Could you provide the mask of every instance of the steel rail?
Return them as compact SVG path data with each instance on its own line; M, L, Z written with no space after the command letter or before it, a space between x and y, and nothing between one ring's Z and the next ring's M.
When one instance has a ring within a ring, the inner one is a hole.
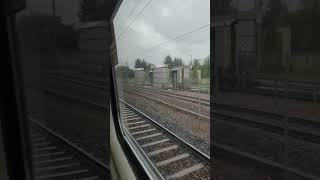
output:
M151 160L145 152L138 144L139 144L125 127L124 130L126 131L124 131L128 138L126 136L125 139L130 143L128 143L131 148L136 156L140 160L143 167L144 168L151 179L166 180L152 162Z
M139 93L131 92L133 91L124 90L122 90L127 92L130 93L135 94L140 96L154 101L165 105L176 109L182 111L193 115L196 116L200 117L207 120L210 120L210 117L204 115L188 110L184 108L179 107L168 103L161 100L146 96Z
M34 118L29 116L28 119L35 125L41 129L47 132L51 135L57 139L58 139L76 151L82 154L83 155L92 162L98 167L109 172L110 172L110 167L104 163L92 156L88 153L75 145L71 142L65 138L51 130L41 123Z
M105 83L105 80L98 79L94 79L86 77L79 76L75 75L65 75L67 74L51 71L53 72L47 72L47 75L52 76L59 76L71 79L81 79L83 81L89 81L97 83Z
M261 135L271 137L278 140L285 141L285 140L283 136L284 128L282 127L271 125L264 123L258 123L252 122L256 124L255 125L255 126L250 125L250 120L245 120L241 118L231 117L226 116L228 115L222 115L227 117L221 117L221 115L216 115L215 120L216 123L221 123L232 126L238 127L242 129L245 129L249 131L253 131ZM298 129L289 128L288 137L286 138L301 144L307 144L308 146L320 149L320 144L318 143L320 139L320 136L304 132ZM232 119L234 120L227 120L229 119L233 118ZM246 121L248 122L243 122Z
M98 85L91 83L87 83L86 81L72 78L68 78L54 75L49 75L48 78L53 79L61 80L66 81L79 85L87 87L91 87L102 90L107 90L107 87L105 86Z
M184 96L180 96L175 93L165 92L158 90L148 88L144 88L136 87L133 86L129 88L133 89L137 89L138 91L138 89L151 92L152 93L157 93L162 95L166 95L167 96L172 97L186 101L188 101L194 103L198 103L203 106L207 106L206 107L210 106L210 100L204 99L200 99L200 103L199 100L199 98L189 96L189 97Z
M214 116L220 120L229 122L236 121L237 124L241 124L245 125L250 128L255 128L259 127L260 131L265 131L271 133L275 133L281 135L284 131L285 127L283 125L279 124L271 123L266 120L258 120L254 118L243 117L239 116L230 115L214 110L213 112ZM317 143L320 138L320 133L314 133L317 131L311 132L313 131L306 131L302 128L296 127L294 125L290 124L288 128L287 126L289 132L289 136L298 140L300 140L304 142L313 143L319 145L318 143Z
M104 109L104 110L108 109L108 106L100 104L97 103L89 100L85 100L81 98L74 96L67 95L61 92L47 88L41 88L44 92L50 94L61 97L67 99L68 99L79 102L80 103L87 104L99 109Z
M213 107L217 107L223 109L223 108L228 109L230 109L234 111L240 111L255 114L278 119L281 119L286 115L284 114L272 112L269 112L261 110L258 110L246 107L242 107L228 104L224 104L215 102L211 102L213 103ZM288 116L289 120L302 121L310 123L318 123L320 126L320 122L312 119L300 118L298 117Z
M189 143L162 125L154 120L150 117L133 106L131 105L127 102L121 99L120 100L121 102L125 104L137 113L139 114L150 121L162 130L168 134L173 137L178 141L179 141L189 149L197 155L201 157L203 159L209 162L210 160L210 156L206 154Z
M194 97L188 95L180 94L175 92L171 92L171 94L174 94L178 96L189 98L194 98ZM154 90L166 93L168 92L165 90L164 90L157 88L158 89L152 88ZM140 86L138 86L135 84L131 82L129 82L128 85L134 87L138 87ZM200 101L201 100L206 101L211 101L205 98L200 97ZM141 87L142 88L146 89L148 88ZM195 98L197 99L199 99L199 98Z
M263 164L267 166L277 168L291 173L294 174L307 178L311 180L318 180L320 177L316 175L311 173L307 173L300 170L296 168L286 166L280 163L275 162L271 160L267 160L267 159L256 156L249 153L244 152L237 149L233 147L216 142L213 142L211 143L214 148L218 150L222 150L236 155L240 157L244 157L244 158L252 160Z

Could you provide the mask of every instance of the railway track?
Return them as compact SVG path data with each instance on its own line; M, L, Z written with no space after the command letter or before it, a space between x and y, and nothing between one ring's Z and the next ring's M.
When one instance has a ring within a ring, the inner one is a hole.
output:
M281 114L265 112L247 108L241 107L236 107L231 105L219 104L215 104L214 114L216 118L220 118L223 120L231 122L231 121L240 123L249 127L253 127L258 128L262 130L267 131L281 135L282 135L286 128L288 129L288 136L305 141L318 144L320 145L320 122L312 120L304 119L293 117L287 117L287 123L285 123L285 117Z
M201 98L193 97L176 93L164 92L166 91L160 90L154 90L146 88L140 88L134 87L135 89L133 90L141 89L139 90L144 90L149 92L156 93L161 95L165 95L169 97L178 98L178 99L193 103L197 103L201 106L206 107L210 107L210 100L205 99ZM89 88L97 89L101 91L105 91L109 90L105 86L99 85L95 83L91 83L87 81L66 76L62 75L49 75L51 76L47 76L52 79L61 80L73 84ZM205 119L211 119L207 116L187 109L172 105L160 100L157 101L160 102L170 106L174 108L194 115L199 116ZM126 90L123 91L129 92L127 88ZM152 100L157 100L153 98Z
M35 179L38 180L99 180L108 179L110 176L110 168L106 165L93 157L67 140L61 136L52 131L40 123L30 117L31 129L31 139L32 155Z
M259 141L257 139L253 142L260 143L264 138L277 140L283 144L291 143L290 149L294 143L297 150L292 150L296 153L288 155L289 161L294 161L296 155L299 155L300 161L296 163L305 163L304 158L304 151L298 151L299 147L309 148L316 152L320 149L320 135L319 130L320 126L319 122L291 117L286 119L284 116L278 114L259 111L246 108L241 108L225 105L215 105L213 120L216 128L218 128L217 123L234 128L242 129L245 132L252 133L261 137ZM274 151L270 151L268 155L263 151L258 153L257 149L253 152L249 150L258 145L256 144L252 147L247 147L246 150L242 147L228 145L228 139L226 144L223 140L220 142L213 142L213 146L216 150L228 152L251 161L255 161L263 166L270 167L286 171L304 177L308 177L307 179L316 179L320 178L314 174L318 174L318 170L314 168L302 169L298 168L300 164L290 165L291 166L279 162L272 158L274 154L278 154ZM269 144L264 143L265 147L269 147ZM277 150L277 151L281 152L281 148ZM312 163L316 164L315 159ZM234 139L235 143L238 139ZM217 139L222 139L216 136ZM257 136L252 136L252 138L257 137ZM314 157L316 160L318 157ZM271 149L272 145L270 144ZM270 156L270 160L268 156Z
M81 84L89 87L93 87L101 89L105 89L108 88L104 85L106 85L106 81L105 79L97 78L90 78L83 75L82 76L78 75L68 75L63 73L53 72L47 72L47 76L48 78L57 79L65 81L69 81L72 83Z
M215 149L215 154L217 159L225 159L233 164L233 163L238 164L241 166L245 165L249 167L254 167L250 171L254 170L254 168L260 169L264 173L271 176L275 178L267 178L270 179L276 179L289 180L293 179L300 180L318 180L320 176L313 173L308 172L298 169L294 167L287 166L281 163L276 162L260 157L251 154L237 149L237 148L219 143L213 141L211 146ZM230 171L224 169L227 167L222 167L226 174L230 173ZM235 167L232 164L231 168ZM251 174L246 174L249 175ZM252 178L247 178L250 179Z
M90 87L101 90L108 90L106 85L101 85L108 83L105 81L102 82L98 81L96 82L92 80L81 79L72 77L63 77L55 75L49 75L48 78L53 79L65 81L75 84L84 86L89 87ZM88 82L92 81L91 82L91 83Z
M215 108L215 116L218 117L213 119L216 120L219 118L219 122L233 126L247 129L252 132L259 134L265 137L269 137L277 139L284 140L284 125L281 121L282 116L278 114L259 111L247 108L243 108L225 105L214 105L220 108ZM296 121L297 124L292 126L288 126L288 136L292 141L299 142L312 147L319 148L320 140L318 134L312 134L312 132L318 132L316 131L310 131L310 128L319 126L319 123L312 121L306 121L302 119L291 119L291 121ZM296 169L288 168L282 164L266 159L256 155L253 155L248 152L243 151L239 151L236 147L230 147L224 144L214 143L215 149L219 148L222 152L223 151L229 152L238 156L245 157L245 159L250 159L258 162L265 165L282 169L289 169L288 171L292 172L297 171ZM303 124L309 124L309 128L307 127L302 128L301 122ZM299 175L300 174L304 176L305 172L300 171ZM98 107L102 105L96 104L91 104Z
M250 92L267 96L274 96L285 97L287 92L289 99L293 99L305 101L315 101L319 100L320 96L319 89L320 87L318 83L311 82L305 83L292 81L288 81L288 86L286 89L286 84L284 80L280 81L266 80L260 80L262 79L254 81L254 86L248 91ZM285 90L288 89L287 91Z
M217 121L229 124L233 126L235 125L238 127L254 130L254 132L262 134L262 135L283 140L285 128L283 121L284 117L281 115L273 113L264 112L247 108L237 107L220 104L215 103L214 105L216 108L214 112L215 116L220 119ZM288 119L289 124L288 128L287 135L291 140L303 143L307 142L307 144L315 147L319 147L320 141L320 136L318 132L320 132L314 129L320 127L319 123L309 120L302 119L290 117ZM285 166L285 165L242 151L238 151L237 148L228 146L223 144L214 143L214 147L227 152L256 161L263 164L285 170L291 172L299 172L300 175L307 177L313 177L313 175L307 174L305 172ZM146 88L140 88L141 90L146 91L157 93L173 97L178 97L180 99L192 102L192 98L189 97L179 96L175 94L159 90L154 90ZM163 170L158 170L162 173L165 173L163 177L171 177L167 172L169 170L165 169ZM122 108L125 107L128 109L130 108L126 105L122 106ZM156 161L151 158L150 159L156 164ZM138 114L139 118L142 116ZM71 82L74 83L80 83L78 82ZM137 135L131 135L134 137ZM310 179L316 179L315 177ZM180 110L184 110L177 108Z
M217 116L224 117L221 119L233 119L239 122L248 122L245 124L257 127L257 126L265 130L272 132L277 131L278 134L284 130L283 123L280 122L283 117L282 115L278 114L259 111L247 108L236 107L229 105L220 104L213 102L216 109L214 112ZM316 131L312 131L311 127L320 127L319 123L314 121L302 119L291 117L290 116L288 120L291 129L290 133L291 135L301 139L308 140L308 139L312 142L317 142L319 138L316 137L320 135ZM144 90L169 96L175 97L179 97L180 99L194 101L190 98L186 98L181 96L180 97L174 94L165 93L160 90L151 90L147 88L139 88ZM163 103L179 110L198 116L199 114L183 108L178 107L156 99L152 98L150 99L158 102ZM135 92L135 94L142 96L146 98L151 98ZM200 116L206 119L211 119L208 117L204 116L200 114ZM301 123L305 125L305 128L301 127ZM127 92L133 93L132 91L123 90ZM250 114L248 119L248 116L244 114ZM224 108L224 111L220 110ZM246 116L247 118L241 118ZM293 123L290 124L290 122L295 122ZM89 104L94 104L93 102ZM246 121L242 120L245 119Z
M189 96L188 95L184 95L173 92L168 92L170 91L156 89L146 88L134 86L132 86L128 88L130 88L136 90L140 90L155 93L168 96L169 97L171 97L183 100L188 102L197 103L198 103L203 106L209 107L210 105L210 100L202 98Z
M233 119L233 122L237 122L241 124L245 124L249 127L253 127L263 129L263 130L279 134L283 134L284 128L285 130L284 123L284 116L280 114L265 112L247 108L241 107L237 107L230 105L222 104L214 102L213 101L215 109L213 111L216 116L224 120L228 120ZM288 132L289 136L295 137L295 138L315 143L320 143L320 133L318 133L320 130L320 123L312 120L303 119L294 117L288 117L288 127L289 131ZM170 95L170 93L163 93L157 90L151 90L147 88L143 88L143 90L161 94L169 96L176 97L175 95ZM314 128L316 130L311 130Z
M124 128L141 148L161 175L163 179L210 179L210 157L203 153L193 146L177 136L166 128L161 125L126 102L120 99L120 111L121 119Z
M209 107L210 105L210 100L205 99L201 98L199 102L199 98L183 95L177 93L173 93L167 92L160 90L153 90L146 88L141 88L139 89L145 90L149 92L156 93L161 95L165 95L169 97L178 98L178 99L193 103L197 103L201 106L205 107ZM88 87L96 89L103 91L107 90L106 86L99 85L92 83L87 82L83 80L66 77L63 75L52 75L48 77L50 78L60 80L74 84L86 87ZM140 94L137 93L133 91L129 91L128 89L122 89L126 92L134 93L137 95L139 95L149 99L153 100L171 107L184 112L200 117L203 119L209 120L211 118L210 117L202 113L192 111L182 107L176 106L158 99L153 98ZM46 89L45 92L52 91L47 89Z
M49 73L48 77L52 79L56 79L70 82L71 83L80 85L99 89L104 90L108 90L106 86L103 85L104 81L97 81L90 79L85 79L78 77L74 76L60 75L56 73ZM183 100L195 103L200 103L200 105L206 106L210 106L210 100L204 98L198 97L194 97L173 92L169 92L165 90L147 88L130 85L129 88L133 88L142 90L150 92L154 92L160 94L165 95Z
M173 133L168 130L164 127L152 120L147 116L142 113L136 109L122 103L121 112L133 113L132 115L139 118L131 120L130 123L138 123L135 125L143 125L138 122L141 120L148 121L154 132L161 133L158 137L151 137L152 140L157 140L157 138L163 137L165 140L162 145L170 145L175 147L171 150L169 149L167 152L161 153L161 150L158 155L152 155L151 159L155 164L156 167L158 163L158 165L161 173L164 174L164 179L180 179L184 179L185 177L188 179L209 179L209 156L201 152L185 141L178 137ZM60 92L48 89L43 89L48 93L55 95L84 103L89 104L95 107L103 109L108 108L104 105L84 100L79 97L71 97L66 95L62 92ZM154 143L147 146L143 147L145 151L149 151L154 148L161 148L161 144ZM166 164L172 164L178 166L176 170L180 169L180 171L172 172L172 167ZM143 128L147 128L147 126L139 128L128 130L130 132L134 132L135 130L139 130L144 131ZM130 116L122 116L122 120L127 121ZM144 134L142 133L133 134L132 137L137 137ZM165 159L169 157L172 157L165 161L162 162L158 159ZM183 164L190 165L187 169ZM144 133L148 134L153 132L152 131ZM138 143L143 141L137 140ZM193 162L195 166L191 166L192 164ZM131 127L135 124L131 124L130 127ZM149 141L146 138L145 141ZM159 162L157 162L156 162L157 158Z
M201 120L210 120L210 117L205 115L201 113L196 112L191 110L189 110L185 108L175 105L172 104L164 101L157 98L152 97L148 96L147 96L143 94L128 90L123 89L124 92L126 92L130 94L134 94L151 100L165 105L167 106L175 109L182 112L193 115L193 116L200 117Z

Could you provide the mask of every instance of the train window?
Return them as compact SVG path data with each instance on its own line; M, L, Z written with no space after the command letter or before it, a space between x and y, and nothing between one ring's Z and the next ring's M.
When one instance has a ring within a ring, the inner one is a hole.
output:
M186 1L176 1L164 0L158 1L146 0L134 1L124 0L113 20L118 59L118 64L114 67L115 72L120 116L120 123L123 134L135 153L141 155L141 161L150 171L165 179L210 179L210 173L210 75L210 0L198 1L194 0Z
M33 165L35 179L109 179L110 172L109 165L109 88L110 62L109 47L111 43L111 36L110 19L116 4L117 0L26 0L26 8L14 16L16 43L16 56L20 62L24 84L26 108L25 120L29 122Z
M320 3L316 0L239 0L232 1L215 0L212 16L215 44L214 48L215 66L215 90L213 119L211 127L213 127L213 148L216 155L214 165L217 179L268 179L320 179L320 174L317 165L320 161L319 142L315 139L319 138L319 74L320 46L319 31Z

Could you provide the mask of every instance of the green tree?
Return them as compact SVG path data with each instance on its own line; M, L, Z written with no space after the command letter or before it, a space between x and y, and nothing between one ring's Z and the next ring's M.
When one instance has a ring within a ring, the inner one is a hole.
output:
M175 67L184 65L183 60L181 58L177 58L175 57L173 61L172 66Z
M142 60L138 58L138 59L135 60L135 69L139 68L143 68Z
M166 56L163 62L163 64L164 64L168 65L169 69L172 69L173 65L173 63L172 59L170 55Z
M116 69L116 71L117 77L121 79L125 79L129 78L129 79L134 77L134 71L127 66L119 65L121 66L117 66Z
M210 56L207 56L204 60L202 65L201 66L201 77L206 78L210 78Z
M201 67L200 60L196 59L195 58L192 62L192 70L197 70L201 69Z
M147 64L146 60L143 59L141 65L142 67L140 68L144 68L145 71L147 68Z
M154 65L150 63L146 63L145 71L147 72L151 71L151 66Z
M146 60L142 59L142 60L138 58L138 59L135 60L135 66L136 70L138 68L145 68L143 69L147 72L151 70L151 66L152 64L147 62Z

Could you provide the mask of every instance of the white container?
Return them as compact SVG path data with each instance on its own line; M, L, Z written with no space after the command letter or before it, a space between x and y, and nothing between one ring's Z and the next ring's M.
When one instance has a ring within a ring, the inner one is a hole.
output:
M152 67L153 75L153 81L152 86L156 88L168 88L169 84L169 70L167 65L159 65L161 66L157 66L153 68Z
M139 85L144 85L145 81L145 73L143 68L139 68L135 70L135 77L134 75L135 83L137 83Z
M189 88L190 86L190 68L187 66L178 66L180 67L176 67L171 70L172 72L172 84L174 88Z

